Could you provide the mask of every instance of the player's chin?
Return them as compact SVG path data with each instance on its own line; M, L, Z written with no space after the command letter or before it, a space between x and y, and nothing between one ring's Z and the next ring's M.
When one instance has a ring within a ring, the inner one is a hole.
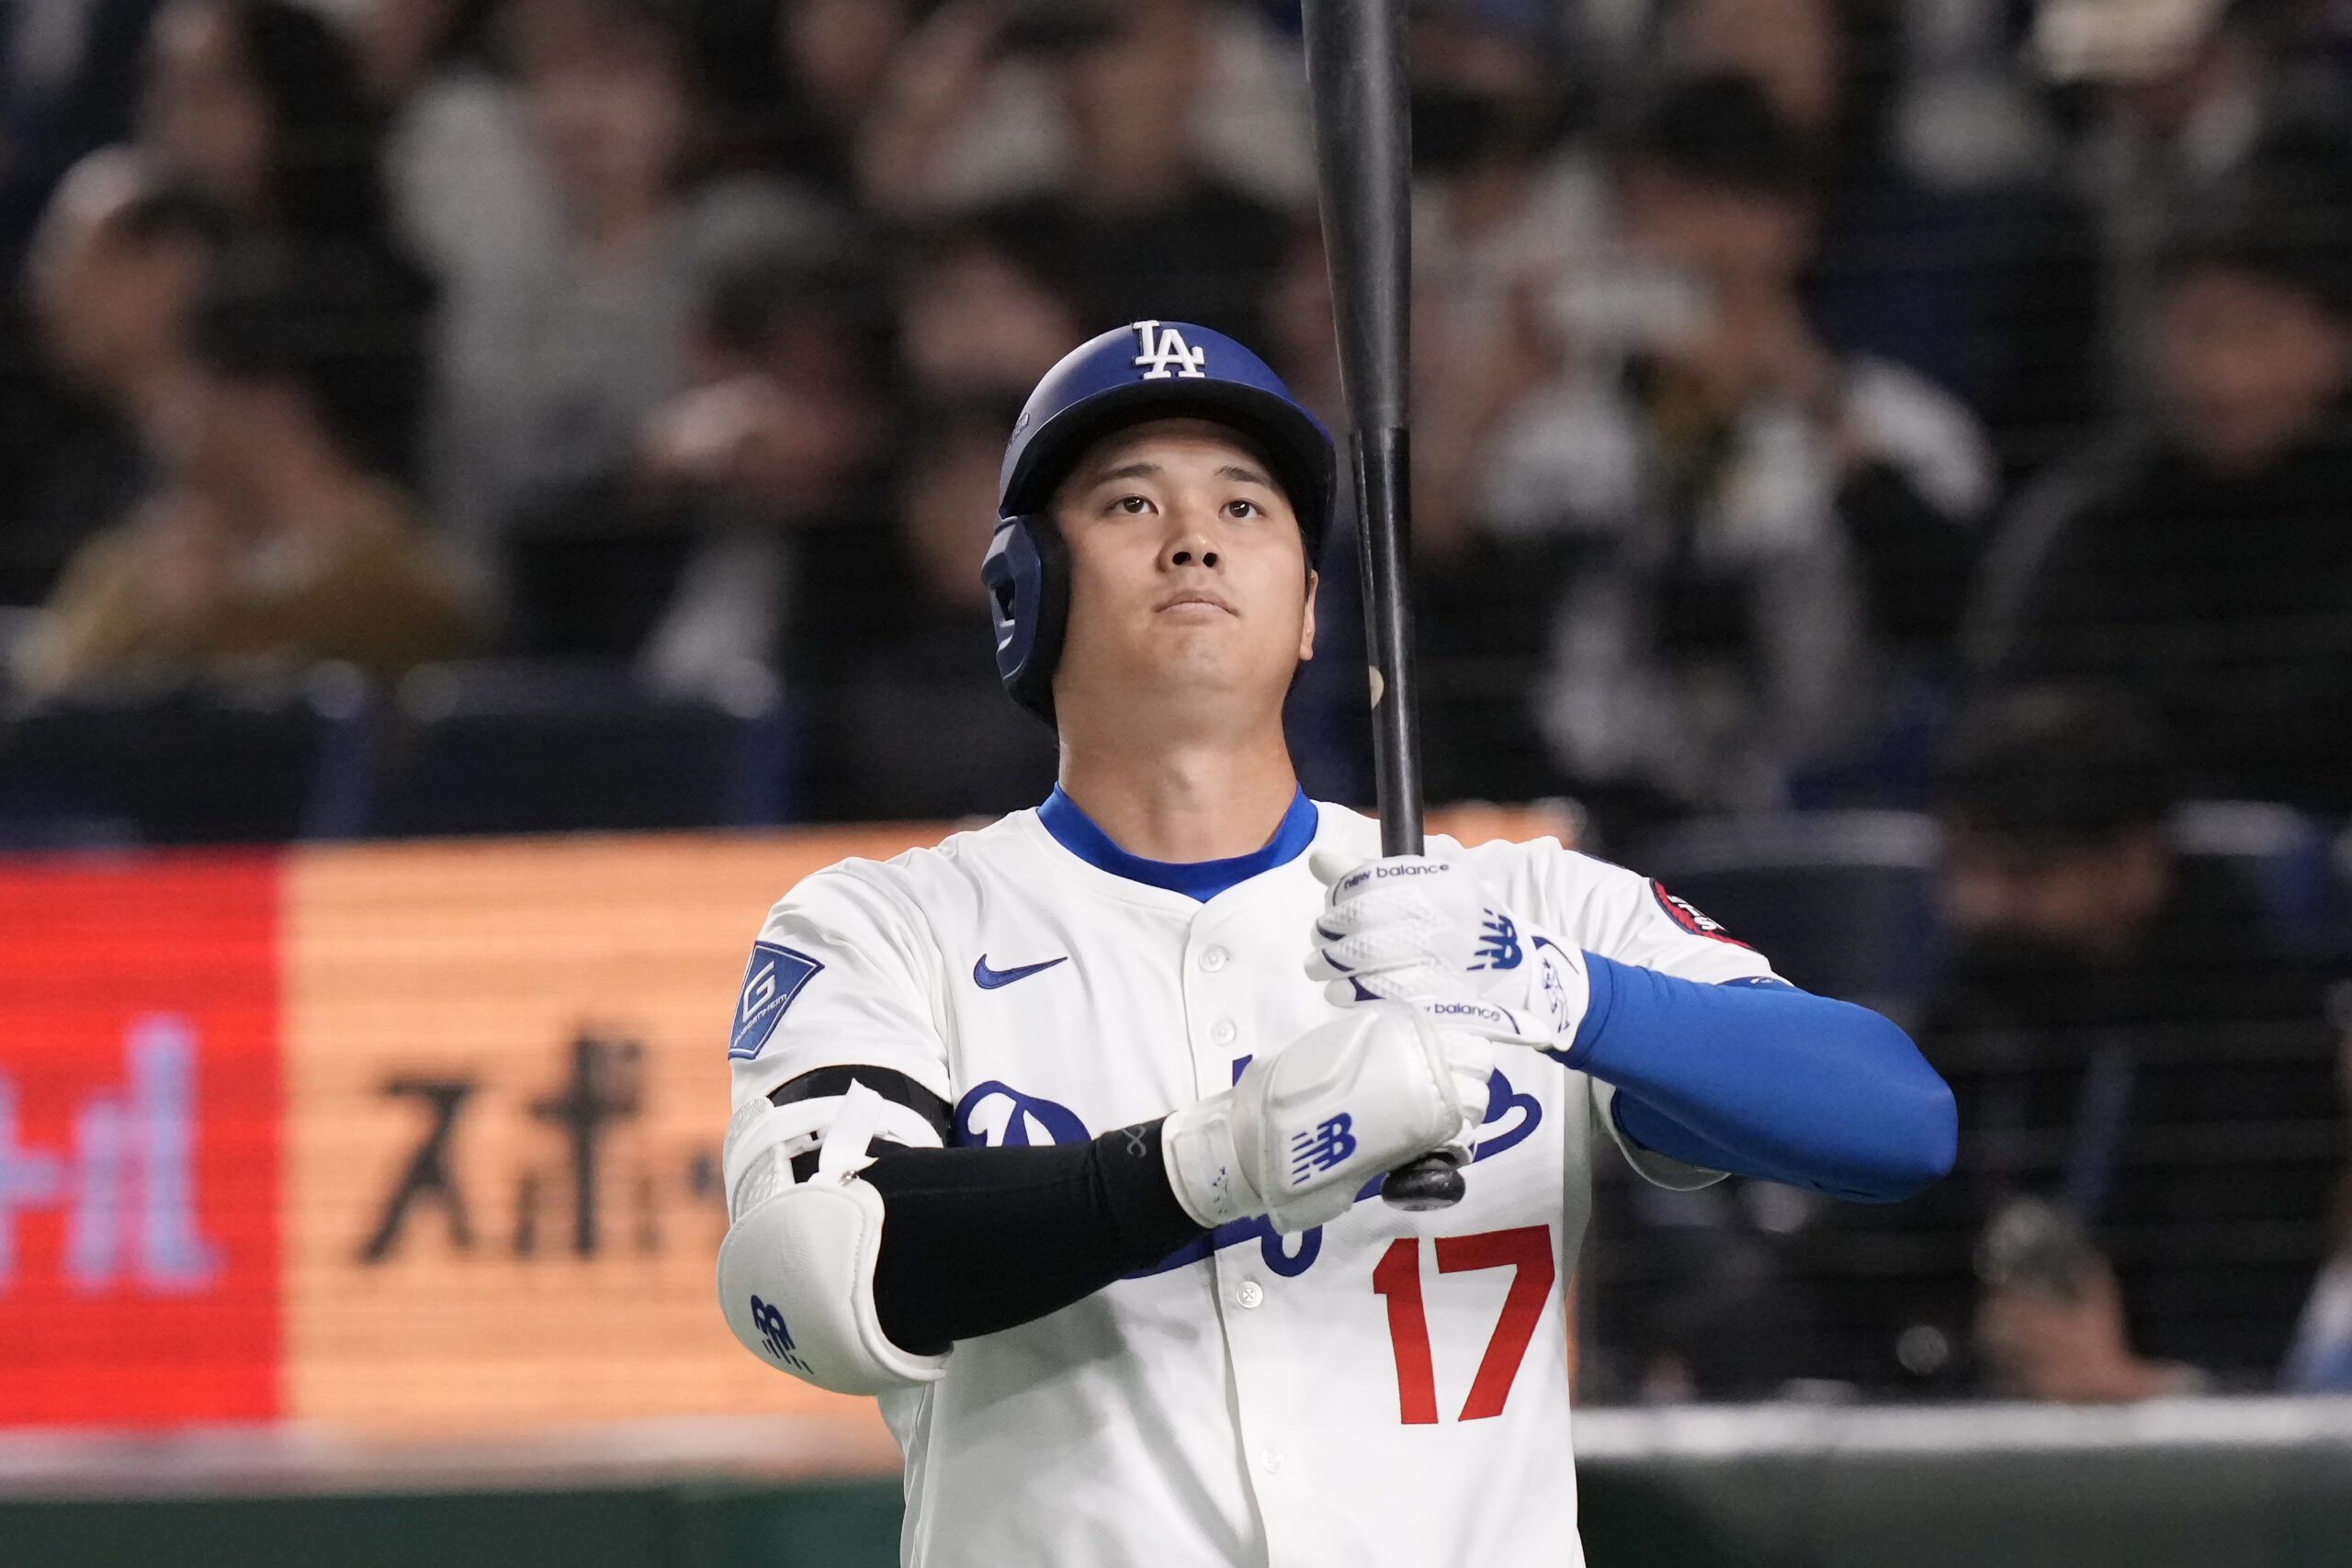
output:
M1160 650L1160 656L1150 662L1155 682L1165 694L1227 705L1286 691L1295 662L1277 665L1260 649L1197 643L1189 646Z

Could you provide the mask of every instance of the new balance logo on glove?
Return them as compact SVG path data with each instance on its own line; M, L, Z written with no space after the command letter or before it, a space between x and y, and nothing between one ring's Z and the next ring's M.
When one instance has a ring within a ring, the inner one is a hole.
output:
M1292 1138L1292 1182L1296 1186L1317 1171L1332 1169L1356 1154L1359 1143L1352 1133L1352 1116L1343 1111L1321 1122L1312 1134L1301 1133Z
M796 1354L794 1342L781 1311L754 1294L750 1301L753 1323L762 1332L762 1344L776 1359L807 1373L808 1370L806 1363Z
M1501 970L1518 967L1523 957L1516 924L1510 916L1490 908L1486 910L1474 956L1478 960L1467 966L1473 971L1486 969Z

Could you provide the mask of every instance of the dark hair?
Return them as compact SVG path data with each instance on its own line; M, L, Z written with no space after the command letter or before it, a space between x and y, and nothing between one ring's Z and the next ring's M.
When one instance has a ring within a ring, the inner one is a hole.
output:
M2343 173L2346 164L2325 157L2326 149L2296 147L2256 163L2222 192L2201 197L2176 216L2161 259L2167 278L2202 267L2222 267L2254 274L2300 292L2335 315L2352 319L2352 181ZM2338 157L2352 160L2352 147L2337 146Z
M224 255L213 268L190 321L191 349L199 363L225 379L292 383L308 394L326 431L356 463L390 478L409 477L426 384L425 326L431 294L415 276L363 246L300 247L252 246Z
M974 249L1001 257L1039 288L1070 300L1075 310L1076 289L1069 265L1050 225L1039 223L1037 208L1023 201L980 208L907 231L899 236L898 247L901 269L911 270L944 265Z
M2052 848L2108 841L2126 830L2160 824L2180 795L2179 780L2166 735L2156 717L2125 694L2101 688L2034 687L1996 694L1967 712L1957 725L1937 773L1935 795L1939 813L1954 822L2017 842Z
M371 243L387 243L388 209L379 170L381 121L362 91L356 55L341 35L311 9L282 0L220 0L243 62L266 104L272 131L266 196L270 222L299 244L356 239Z
M1783 118L1757 83L1743 75L1719 72L1671 84L1638 119L1625 147L1629 157L1692 180L1749 195L1783 197L1808 194L1816 186L1820 171L1817 150Z
M786 323L815 320L850 334L857 346L860 363L876 369L888 362L895 348L894 319L880 279L860 243L849 234L811 231L804 234L760 236L741 242L714 257L704 272L697 312L705 331L718 344L741 354L756 354Z

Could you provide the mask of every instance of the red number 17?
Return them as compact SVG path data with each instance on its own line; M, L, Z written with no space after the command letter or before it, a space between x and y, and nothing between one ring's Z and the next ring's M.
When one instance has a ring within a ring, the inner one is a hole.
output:
M1440 1273L1472 1271L1509 1266L1516 1269L1502 1311L1458 1419L1467 1421L1500 1415L1555 1277L1549 1226L1536 1225L1434 1240ZM1374 1293L1386 1297L1403 1424L1433 1424L1439 1421L1429 1329L1423 1306L1419 1237L1394 1240L1373 1273Z

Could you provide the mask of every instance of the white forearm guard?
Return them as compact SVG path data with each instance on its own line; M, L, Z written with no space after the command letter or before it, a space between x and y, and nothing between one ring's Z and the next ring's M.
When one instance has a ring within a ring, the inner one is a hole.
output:
M719 1252L717 1284L726 1321L739 1341L769 1364L837 1393L869 1394L936 1380L944 1373L946 1358L911 1355L891 1344L880 1328L871 1291L884 1219L882 1195L858 1175L871 1162L867 1144L876 1134L912 1146L940 1146L938 1134L916 1113L854 1082L847 1094L776 1107L752 1100L730 1122L723 1167L732 1224ZM808 1181L795 1184L790 1161L812 1146L820 1149L817 1169Z

